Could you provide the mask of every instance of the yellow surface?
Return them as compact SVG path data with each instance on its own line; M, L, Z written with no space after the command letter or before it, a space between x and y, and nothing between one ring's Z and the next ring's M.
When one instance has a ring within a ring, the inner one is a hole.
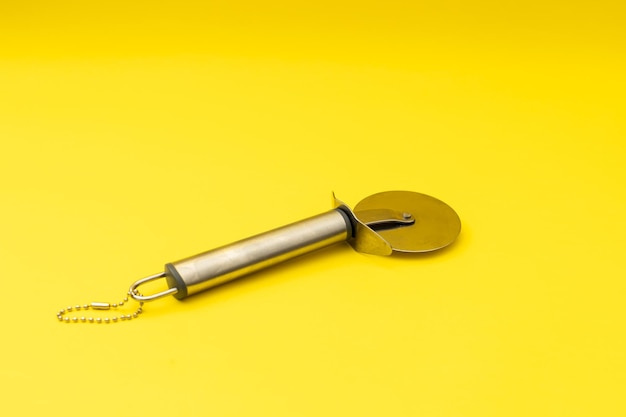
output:
M437 2L270 2L128 2L40 1L6 2L0 8L0 254L2 269L2 353L0 361L0 414L4 416L545 416L625 416L626 366L624 251L626 247L625 15L623 1ZM342 245L182 302L171 299L147 305L141 320L108 325L59 324L53 313L69 304L119 299L132 280L161 270L162 264L327 210L332 189L351 206L370 193L402 188L430 194L454 206L464 223L460 239L451 249L434 256L389 258L361 255Z

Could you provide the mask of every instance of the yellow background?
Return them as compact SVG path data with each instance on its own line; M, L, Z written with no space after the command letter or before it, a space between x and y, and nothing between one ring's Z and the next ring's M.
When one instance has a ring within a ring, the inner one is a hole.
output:
M5 1L0 7L0 232L2 349L0 363L0 414L7 416L208 416L625 416L626 364L624 252L626 231L625 15L623 1L501 1L269 2L114 1ZM448 250L432 256L389 258L362 255L343 244L182 302L170 299L147 305L141 320L107 325L59 324L53 313L69 304L118 300L133 280L158 271L168 262L327 210L331 190L352 206L371 193L396 189L419 191L440 198L457 210L464 225L459 241Z

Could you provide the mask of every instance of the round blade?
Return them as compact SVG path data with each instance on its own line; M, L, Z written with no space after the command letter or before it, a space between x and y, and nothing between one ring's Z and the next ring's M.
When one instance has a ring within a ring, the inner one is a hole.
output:
M437 250L449 245L456 239L460 232L461 224L459 217L455 211L445 203L433 197L421 193L405 191L389 191L375 194L368 197L357 204L353 211L356 218L368 226L389 243L395 252L425 252ZM377 213L382 218L376 219ZM389 213L397 213L390 216Z

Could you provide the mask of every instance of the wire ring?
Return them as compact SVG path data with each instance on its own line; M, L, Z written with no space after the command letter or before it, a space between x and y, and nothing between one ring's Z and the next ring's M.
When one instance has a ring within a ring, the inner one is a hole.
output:
M170 295L172 295L178 292L178 288L174 287L168 289L155 294L149 295L143 295L138 291L138 287L146 283L159 279L166 277L165 271L161 273L149 276L145 278L140 279L134 282L129 289L128 294L134 299L141 302L150 301Z

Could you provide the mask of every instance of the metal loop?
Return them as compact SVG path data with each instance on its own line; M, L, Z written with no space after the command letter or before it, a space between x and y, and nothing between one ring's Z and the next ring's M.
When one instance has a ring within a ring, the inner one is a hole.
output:
M149 295L144 295L138 292L137 288L141 285L155 280L163 278L166 276L165 272L161 272L161 273L149 276L145 278L140 279L134 282L129 289L128 294L134 299L138 301L150 301L166 296L174 294L178 292L178 288L174 287L160 292L155 294Z

